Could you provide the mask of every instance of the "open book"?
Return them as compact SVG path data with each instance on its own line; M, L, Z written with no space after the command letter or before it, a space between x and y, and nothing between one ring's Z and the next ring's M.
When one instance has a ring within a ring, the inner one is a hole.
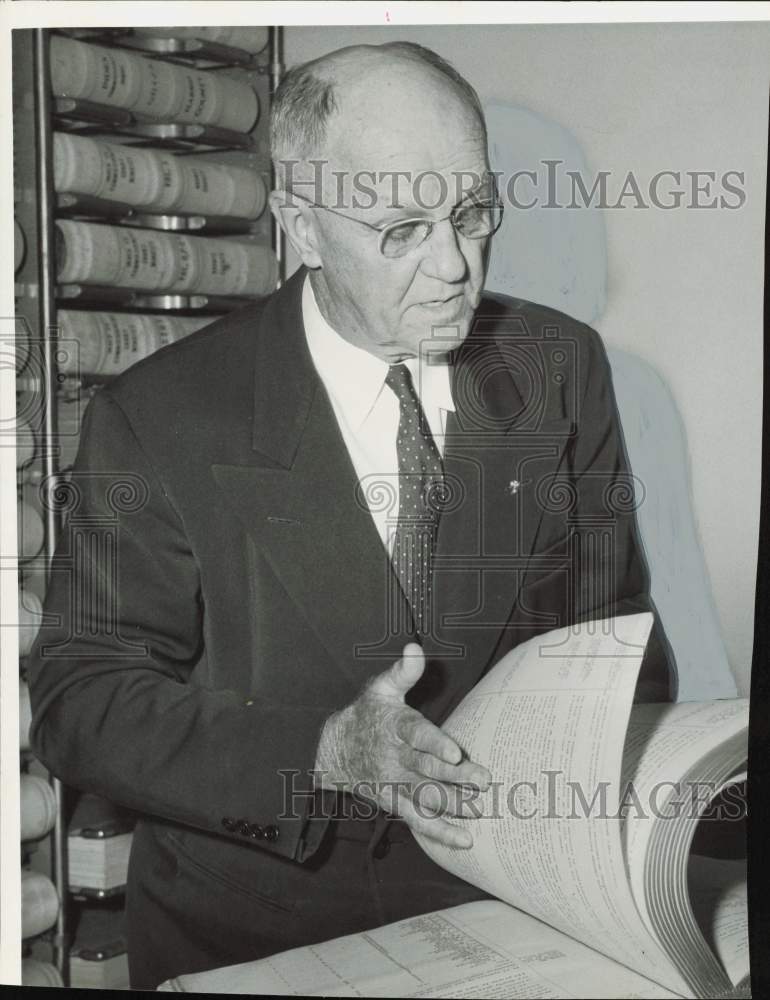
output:
M176 978L161 986L161 990L283 994L442 997L707 997L749 995L745 864L729 842L740 843L745 802L748 713L747 700L633 706L633 692L653 617L646 613L560 629L526 642L505 656L462 701L443 727L472 759L490 768L493 785L476 799L477 817L456 821L470 826L475 842L470 850L450 849L423 837L419 844L439 865L502 900L467 904L237 966Z

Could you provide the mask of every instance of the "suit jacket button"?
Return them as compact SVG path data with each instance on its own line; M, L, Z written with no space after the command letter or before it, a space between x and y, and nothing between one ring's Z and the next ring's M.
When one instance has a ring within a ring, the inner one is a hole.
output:
M249 823L244 820L239 820L237 825L238 831L241 835L245 836L249 836L251 828Z
M264 839L270 842L273 842L277 840L279 836L279 831L276 826L271 824L264 828Z
M376 845L373 850L373 857L378 860L381 860L385 858L389 852L390 848L390 842L386 833Z
M251 824L249 831L250 837L254 839L259 839L263 837L264 832L262 826L255 824Z
M237 824L233 818L229 817L224 817L221 822L223 827L230 832L234 832L236 828Z

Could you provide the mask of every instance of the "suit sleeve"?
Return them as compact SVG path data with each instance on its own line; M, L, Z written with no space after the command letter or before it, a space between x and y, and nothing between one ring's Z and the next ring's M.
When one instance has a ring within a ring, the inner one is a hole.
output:
M577 515L574 521L572 580L573 616L580 621L653 610L655 620L640 671L635 700L645 702L666 701L676 695L676 672L669 646L649 592L649 575L638 532L635 510L643 494L643 484L635 483L628 465L607 356L599 336L592 329L584 328L588 333L584 384L571 460L577 498Z
M306 816L313 801L310 773L326 712L317 706L300 704L279 710L230 690L211 690L191 675L204 653L203 637L204 610L197 563L180 519L117 401L103 388L91 401L84 418L80 448L69 486L62 487L69 510L58 544L45 603L47 618L28 659L28 675L33 711L31 744L41 761L65 783L98 793L125 807L253 845L301 862L318 846L325 824ZM297 776L289 780L280 772L289 760L296 764Z

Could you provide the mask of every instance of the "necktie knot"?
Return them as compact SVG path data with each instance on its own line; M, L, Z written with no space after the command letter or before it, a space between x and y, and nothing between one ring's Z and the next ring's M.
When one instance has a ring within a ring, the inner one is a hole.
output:
M409 369L403 364L394 364L389 367L385 381L400 401L413 398L415 394L412 378Z
M440 455L415 388L410 370L403 364L390 365L385 381L399 400L400 416L398 438L399 465L401 474L418 471L423 474L442 475Z

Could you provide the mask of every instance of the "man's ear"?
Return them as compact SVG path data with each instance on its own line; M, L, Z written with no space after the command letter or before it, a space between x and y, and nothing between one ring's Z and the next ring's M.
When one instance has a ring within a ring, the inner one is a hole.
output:
M269 202L272 213L281 227L295 252L306 267L316 269L322 265L318 250L318 238L314 220L309 210L309 206L299 205L292 198L290 194L282 190L273 190L269 196Z

